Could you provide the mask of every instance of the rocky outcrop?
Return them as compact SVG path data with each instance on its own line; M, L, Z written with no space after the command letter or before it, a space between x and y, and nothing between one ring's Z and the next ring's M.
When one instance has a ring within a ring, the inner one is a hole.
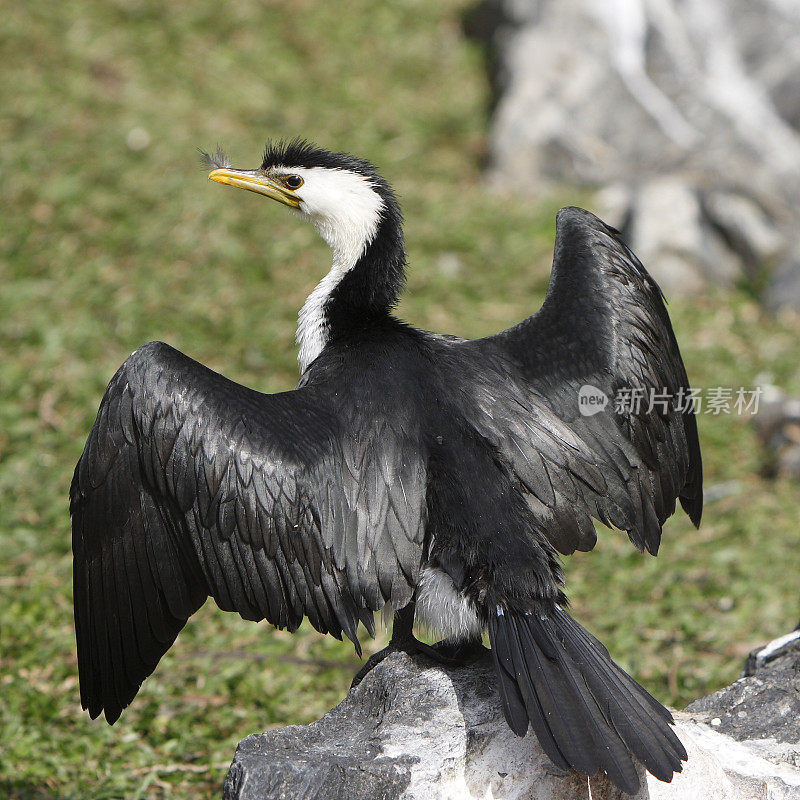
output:
M745 665L743 677L733 684L690 704L686 711L711 726L718 732L751 745L753 749L776 763L784 761L800 767L800 630L797 630L751 653Z
M434 800L500 799L511 800L571 800L590 797L605 800L627 798L600 775L589 780L553 766L532 734L518 739L503 720L490 659L459 668L445 668L421 657L394 654L372 670L341 704L316 722L249 736L240 743L224 787L224 800L311 800ZM762 658L756 673L676 714L676 728L690 755L683 772L667 785L641 771L642 787L636 798L695 800L749 800L753 797L786 800L800 798L800 639L772 649L781 657Z
M763 296L772 306L800 305L800 123L800 4L779 0L488 0L470 17L469 30L489 43L497 99L490 134L490 174L499 185L537 194L550 182L577 183L604 190L593 209L623 230L646 265L669 292L691 292L708 283L762 282L765 269L775 275Z

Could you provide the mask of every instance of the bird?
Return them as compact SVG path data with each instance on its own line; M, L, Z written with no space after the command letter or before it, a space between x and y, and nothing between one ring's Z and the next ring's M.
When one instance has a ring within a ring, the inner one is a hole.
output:
M235 169L223 151L205 155L210 180L271 198L311 224L332 249L332 265L298 312L299 379L295 389L269 395L237 384L163 342L151 342L132 352L109 382L69 490L74 561L74 609L81 704L91 717L116 721L192 615L211 596L220 608L294 632L305 618L320 632L350 639L360 656L359 625L374 636L374 613L387 608L394 614L389 646L366 661L367 670L395 650L464 660L488 638L503 715L517 736L533 731L553 764L589 776L602 772L625 793L639 789L638 761L659 780L670 781L687 757L669 711L612 660L607 649L570 615L560 557L595 547L598 523L625 533L637 550L657 554L664 524L679 503L696 526L702 514L702 463L694 408L673 403L618 404L612 399L639 391L681 397L690 386L661 290L617 231L586 210L569 206L558 213L551 278L539 311L505 331L473 340L416 329L393 314L405 280L406 261L400 205L390 185L368 161L297 139L269 141L258 169ZM440 650L414 637L415 623L443 636ZM579 407L587 386L599 401L589 410Z

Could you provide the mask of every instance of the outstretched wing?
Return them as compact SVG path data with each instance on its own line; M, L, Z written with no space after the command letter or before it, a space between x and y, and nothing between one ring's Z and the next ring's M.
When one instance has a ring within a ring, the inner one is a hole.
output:
M400 608L410 600L419 570L424 530L425 476L413 417L370 413L353 420L343 412L347 405L314 385L268 396L235 384L160 342L137 349L112 379L74 475L71 491L74 565L74 603L82 704L94 718L103 710L110 723L117 718L188 620L210 594L221 608L294 631L306 615L317 630L350 637L358 650L357 625L360 620L372 631L372 613L389 602Z
M696 526L702 513L702 468L695 416L690 402L687 376L659 287L615 231L586 210L568 207L559 211L552 277L543 306L536 314L496 336L459 345L492 365L500 376L495 387L478 387L483 432L494 442L530 493L532 505L553 545L564 554L593 548L596 538L590 517L625 530L638 548L657 553L663 523L674 511L677 498ZM582 386L585 394L602 392L609 401L603 410L588 416L578 410Z

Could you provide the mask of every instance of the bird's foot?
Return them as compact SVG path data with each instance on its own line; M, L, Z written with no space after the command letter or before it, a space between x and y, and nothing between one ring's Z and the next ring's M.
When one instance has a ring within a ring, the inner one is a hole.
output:
M411 655L421 652L420 647L428 647L423 643L412 636L408 636L401 639L394 636L387 646L381 650L371 655L366 662L356 674L351 683L351 689L355 688L372 669L393 653L398 652L404 652Z
M415 605L413 601L396 611L394 615L392 634L389 644L385 648L370 656L364 665L355 676L351 684L351 689L355 688L370 671L393 652L405 652L411 655L419 651L419 646L423 644L413 636L413 625L415 609Z
M443 641L430 645L420 641L412 636L397 640L393 639L385 648L371 655L355 676L351 684L351 689L356 687L373 668L394 652L404 652L410 655L422 654L441 664L448 666L455 666L473 662L490 652L480 641L459 642Z

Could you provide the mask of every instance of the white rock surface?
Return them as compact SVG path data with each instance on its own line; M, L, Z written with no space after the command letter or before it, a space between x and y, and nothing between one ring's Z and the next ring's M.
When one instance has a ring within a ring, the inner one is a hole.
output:
M451 670L424 659L395 654L376 667L337 707L311 726L294 726L248 737L241 742L225 785L224 800L271 800L279 798L320 798L324 800L522 800L620 800L626 797L602 776L587 778L560 770L550 762L531 733L522 740L511 732L502 716L490 660ZM636 800L789 800L800 798L800 770L792 762L798 747L763 740L757 743L739 742L704 723L705 713L697 715L677 713L677 731L690 756L684 770L668 785L640 771L643 783Z

